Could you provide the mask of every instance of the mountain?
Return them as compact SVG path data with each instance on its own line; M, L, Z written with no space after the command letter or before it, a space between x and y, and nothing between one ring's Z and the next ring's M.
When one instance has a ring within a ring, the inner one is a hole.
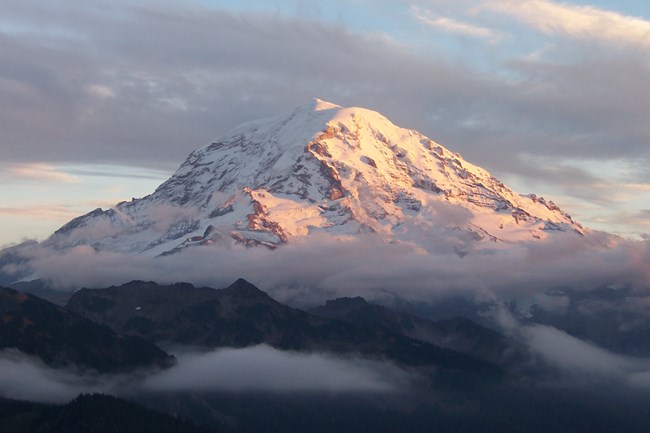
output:
M411 314L399 312L377 305L371 304L361 297L351 298L347 297L328 301L322 306L308 310L312 314L321 317L340 320L360 326L379 327L393 333L428 342L435 345L471 355L497 365L503 365L524 360L526 356L525 349L518 344L495 331L480 325L466 318L458 316L449 320L437 321L431 321Z
M21 266L26 266L29 262L29 258L24 255L25 251L38 247L38 242L34 241L26 241L14 246L5 248L0 251L0 285L9 285L25 275L23 272L16 270Z
M11 289L0 287L0 349L15 349L25 354L37 357L52 368L75 366L82 369L90 369L105 373L121 372L138 368L167 367L173 365L174 359L152 343L138 337L119 335L106 326L97 324L33 295L19 293Z
M97 249L153 256L175 252L187 246L237 242L247 245L264 245L271 248L320 232L335 236L347 236L370 232L379 234L389 241L414 243L425 248L447 238L455 252L462 255L470 244L496 245L528 240L540 240L559 232L581 236L587 231L553 203L535 195L519 195L490 174L416 131L399 127L377 112L355 107L346 108L316 99L286 114L241 125L214 142L191 153L174 175L146 197L120 203L107 210L98 209L74 219L55 232L43 245L61 249L82 244L91 245Z
M318 317L279 303L250 283L240 279L225 289L197 288L187 283L164 286L151 282L134 281L121 286L104 289L82 289L76 292L67 304L67 309L96 322L107 325L117 332L140 337L159 343L188 345L202 348L239 347L266 344L282 350L342 353L389 360L405 366L440 367L449 372L456 371L472 374L479 373L486 377L500 376L500 368L472 356L440 347L391 332L382 327L358 326L342 321Z
M27 293L48 301L63 308L73 293L65 291L55 290L49 287L47 283L40 279L35 280L27 281L21 281L10 284L8 284L8 287L22 293Z

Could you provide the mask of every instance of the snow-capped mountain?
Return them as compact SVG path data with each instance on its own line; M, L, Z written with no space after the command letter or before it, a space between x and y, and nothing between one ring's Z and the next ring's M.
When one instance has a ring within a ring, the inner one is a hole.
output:
M379 113L358 107L346 108L316 99L286 114L241 125L213 143L192 152L172 177L145 198L119 203L109 210L98 209L72 220L44 243L60 249L85 243L99 249L157 256L194 244L238 243L276 247L285 243L298 242L317 232L338 236L352 236L362 233L375 233L391 242L403 242L426 248L432 242L446 242L460 252L469 245L506 245L513 242L542 240L556 233L572 236L582 235L585 230L551 202L537 196L517 194L482 168L476 166L416 131L396 126Z

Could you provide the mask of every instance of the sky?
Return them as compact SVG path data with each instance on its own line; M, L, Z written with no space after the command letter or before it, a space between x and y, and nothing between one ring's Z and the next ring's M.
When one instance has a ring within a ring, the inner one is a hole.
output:
M211 142L239 123L285 112L315 96L344 106L361 106L381 112L398 125L417 130L493 174L518 192L546 196L588 227L639 239L650 230L650 3L637 1L465 0L197 1L126 1L0 0L0 246L30 238L43 239L70 219L88 211L150 193L176 169L191 151Z

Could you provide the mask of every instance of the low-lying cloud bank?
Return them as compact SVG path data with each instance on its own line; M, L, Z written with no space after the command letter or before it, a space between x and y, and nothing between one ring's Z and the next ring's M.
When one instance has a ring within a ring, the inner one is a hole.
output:
M408 375L397 368L387 364L351 358L340 358L323 354L304 354L280 351L264 345L241 349L223 349L201 354L188 354L179 356L179 366L148 378L143 385L143 390L162 391L263 391L284 392L307 391L345 392L385 392L396 391L408 384Z
M623 384L635 384L635 377L639 374L650 374L650 359L628 357L610 352L592 343L581 340L551 326L537 325L529 325L521 328L520 333L531 349L566 374L570 374L577 378L584 378L589 379L598 378L617 381Z
M48 367L36 358L30 357L14 350L6 349L0 353L0 397L21 400L44 402L62 402L70 400L80 393L96 389L99 393L106 390L101 386L94 387L90 384L86 383L83 377L67 370L56 370Z
M546 379L564 386L596 387L607 386L621 387L644 392L650 391L650 358L633 357L615 353L598 346L591 342L582 340L554 327L542 325L525 325L518 329L516 333L532 353L540 357L546 365L554 369L554 374L547 372Z
M585 339L581 339L553 326L527 323L523 322L516 318L505 304L496 304L490 312L503 333L523 344L529 351L532 356L528 361L536 375L543 382L549 382L565 387L600 388L604 386L639 390L643 392L650 392L650 357L630 356L614 352Z
M71 369L51 369L37 359L13 350L0 351L0 397L43 402L65 402L84 392L99 392L117 395L136 395L142 393L177 392L193 391L198 392L224 391L229 392L264 392L389 393L408 389L411 376L393 365L349 357L343 358L325 354L308 354L280 351L264 345L239 349L225 348L203 353L188 352L177 354L177 365L167 370L150 372L141 371L130 375L105 376L79 372Z
M490 248L472 248L463 256L450 252L447 246L427 250L405 243L389 243L374 235L342 239L313 235L299 243L287 245L272 251L262 248L246 248L238 246L192 247L181 253L159 258L152 258L109 252L99 252L88 246L80 246L64 251L53 251L40 245L27 246L20 253L27 261L22 265L7 265L2 270L6 273L28 266L36 275L60 290L72 290L82 287L105 287L124 283L136 279L165 283L186 282L218 288L226 286L242 276L280 300L300 304L315 304L337 296L359 295L378 300L397 297L416 302L432 302L446 296L457 296L482 300L509 298L530 298L555 289L578 291L607 287L631 287L640 292L650 290L650 241L632 241L597 233L586 239L573 235L551 237L547 240Z

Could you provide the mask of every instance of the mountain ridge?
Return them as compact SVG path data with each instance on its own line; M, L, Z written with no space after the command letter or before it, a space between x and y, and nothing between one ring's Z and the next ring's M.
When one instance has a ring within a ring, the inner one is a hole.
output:
M345 297L326 301L324 305L310 309L308 312L317 316L344 321L359 326L370 326L383 328L390 332L426 342L442 347L469 354L497 365L513 365L524 361L528 356L524 347L516 342L489 328L482 326L463 316L456 316L450 319L434 321L422 318L408 313L400 312L368 302L362 297Z
M68 302L66 309L87 319L106 326L121 334L140 337L157 344L186 346L207 349L226 347L240 348L266 344L281 350L330 353L385 359L409 367L437 367L447 372L458 372L472 376L479 372L486 378L501 377L503 370L491 362L469 354L441 347L396 333L379 326L361 326L343 321L321 317L282 304L249 282L241 279L222 289L193 286L189 284L161 285L151 282L133 281L124 285L100 289L82 289L76 292Z
M123 372L143 368L168 368L175 364L175 359L154 344L135 336L126 336L112 331L109 327L98 324L31 294L20 293L12 289L0 287L0 349L17 350L27 355L37 357L47 365L54 368L73 367L105 373Z

